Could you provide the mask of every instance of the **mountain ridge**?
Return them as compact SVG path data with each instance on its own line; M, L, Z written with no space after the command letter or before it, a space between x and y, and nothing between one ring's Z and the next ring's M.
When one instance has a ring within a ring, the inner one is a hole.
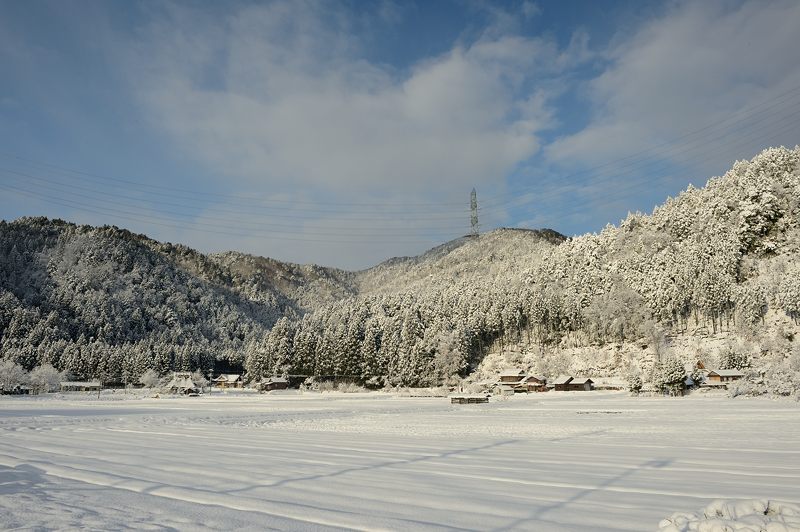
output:
M711 335L725 332L748 344L753 359L763 347L779 366L788 364L797 343L765 339L759 324L775 318L792 339L800 313L800 285L797 259L800 254L800 149L770 148L748 161L737 161L726 175L710 179L704 188L691 187L647 214L636 213L600 232L568 238L551 230L501 229L444 243L414 257L397 257L357 272L311 265L298 265L232 251L205 255L185 246L163 243L111 226L94 228L36 217L0 223L0 346L3 356L29 367L45 362L85 375L130 381L146 369L208 368L220 362L244 365L252 379L272 374L349 375L373 385L431 385L468 374L479 367L485 355L511 346L536 355L543 366L570 346L645 345L641 352L659 350L658 344L680 332L705 326ZM608 371L649 371L646 360L637 354L611 364ZM690 358L684 349L670 355Z

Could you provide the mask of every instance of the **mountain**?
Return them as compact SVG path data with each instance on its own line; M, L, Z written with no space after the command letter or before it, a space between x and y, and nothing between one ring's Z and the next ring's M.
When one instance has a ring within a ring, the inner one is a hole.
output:
M311 375L347 375L374 385L433 385L469 374L488 375L506 362L550 376L563 372L585 371L597 376L640 372L649 381L673 360L690 368L700 361L709 366L733 364L750 368L754 379L783 390L797 388L800 357L798 319L800 315L800 170L800 149L767 149L750 161L738 161L724 176L711 179L704 188L690 187L649 214L632 213L617 226L607 226L602 232L563 240L505 230L492 232L472 241L461 239L423 258L397 259L357 275L358 296L319 307L299 321L284 321L272 329L265 342L248 353L246 366L252 375L289 372Z
M354 294L349 273L315 266L301 266L233 253L207 256L184 246L161 243L116 227L90 227L41 218L24 218L12 222L0 222L0 336L4 357L13 358L28 367L47 361L81 375L105 375L110 378L128 377L152 366L163 372L174 367L209 367L216 358L242 364L246 341L263 336L281 316L298 317L309 310L314 301L324 302ZM119 366L125 366L126 375L119 375ZM108 367L108 359L119 358Z
M632 371L648 373L665 354L689 364L701 359L716 363L726 351L736 350L752 366L791 370L800 359L795 339L800 311L800 206L800 149L774 148L741 162L702 188L691 187L648 214L636 213L599 233L567 238L551 230L502 229L449 242L416 257L396 258L360 272L291 264L233 252L204 255L184 246L162 243L113 227L89 227L36 217L0 223L0 345L2 356L30 367L47 361L78 374L132 382L146 369L205 368L243 363L252 378L278 373L342 377L375 385L433 385L471 373L488 373L502 363L514 363L549 374L565 370L583 370L614 375Z

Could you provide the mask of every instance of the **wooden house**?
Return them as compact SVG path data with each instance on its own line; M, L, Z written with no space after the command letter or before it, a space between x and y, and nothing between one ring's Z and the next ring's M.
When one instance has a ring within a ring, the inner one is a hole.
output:
M593 390L593 381L589 378L585 378L579 377L574 379L568 384L570 391L589 391Z
M548 390L547 386L547 379L543 376L532 375L524 378L523 380L523 384L527 392L542 392Z
M515 384L511 384L497 383L492 390L493 394L501 396L509 396L513 395L516 391L517 386Z
M724 384L738 380L744 377L744 373L739 370L733 369L728 369L724 370L713 370L709 371L706 377L706 382L710 384Z
M242 380L240 375L236 374L221 374L213 379L214 385L219 388L223 389L234 388L242 388Z
M593 390L593 381L589 378L575 378L571 376L560 376L552 382L552 386L555 391L589 391Z
M548 386L553 388L556 391L567 391L569 383L574 379L570 376L562 376L564 375L558 377L549 383Z
M288 379L281 377L273 377L263 380L259 385L259 390L262 392L277 390L288 389L289 385Z
M520 369L514 368L509 368L502 371L499 376L499 382L505 384L512 384L512 385L520 383L526 376L526 372Z

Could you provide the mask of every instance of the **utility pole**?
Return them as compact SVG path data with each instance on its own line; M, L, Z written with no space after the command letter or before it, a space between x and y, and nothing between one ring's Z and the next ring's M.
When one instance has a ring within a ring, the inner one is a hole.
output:
M470 235L476 238L479 234L478 213L477 194L475 188L473 188L471 194L470 209L471 207L471 231Z

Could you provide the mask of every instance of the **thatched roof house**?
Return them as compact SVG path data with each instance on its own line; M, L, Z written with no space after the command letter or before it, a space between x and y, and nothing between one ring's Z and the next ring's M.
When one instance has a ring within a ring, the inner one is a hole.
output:
M191 373L187 372L174 372L172 379L166 387L170 393L184 394L186 395L199 393L199 389L193 381Z

